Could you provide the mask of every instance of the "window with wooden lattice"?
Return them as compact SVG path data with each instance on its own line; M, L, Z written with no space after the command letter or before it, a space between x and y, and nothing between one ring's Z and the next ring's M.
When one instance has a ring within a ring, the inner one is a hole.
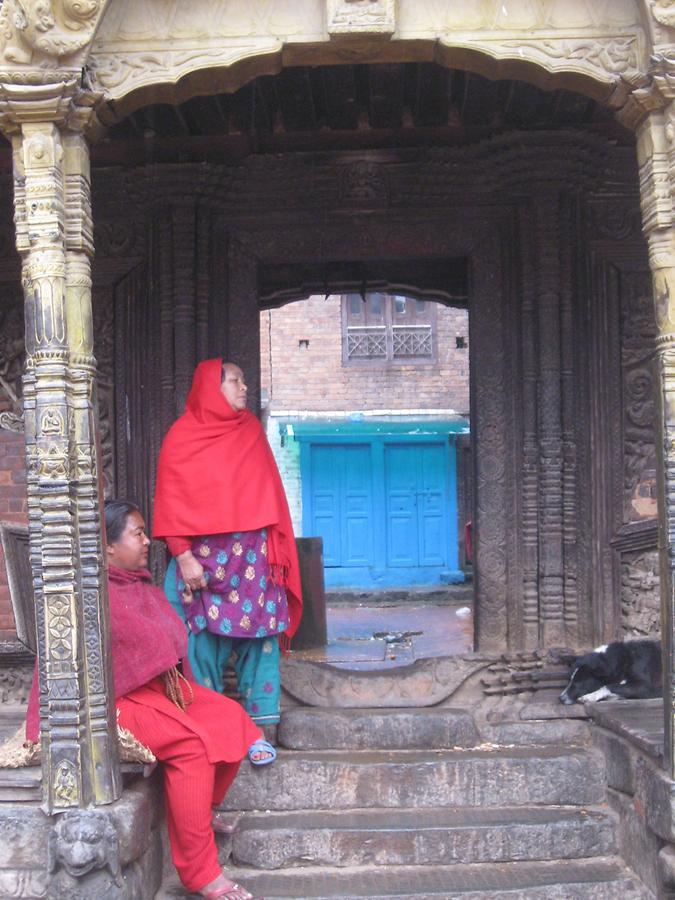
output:
M343 364L378 363L428 363L436 361L436 304L432 301L399 295L371 292L364 296L356 293L344 295L342 303L343 337Z

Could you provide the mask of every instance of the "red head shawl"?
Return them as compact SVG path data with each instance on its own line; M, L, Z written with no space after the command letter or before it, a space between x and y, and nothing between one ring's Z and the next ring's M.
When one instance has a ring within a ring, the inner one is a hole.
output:
M291 637L300 622L302 604L299 568L293 531L285 493L272 452L260 423L249 410L235 411L221 393L222 359L210 359L197 365L184 413L171 427L164 440L160 453L154 504L153 536L157 538L178 536L186 537L256 530L264 527L268 529L269 561L272 575L284 583L288 594L290 623L287 633Z

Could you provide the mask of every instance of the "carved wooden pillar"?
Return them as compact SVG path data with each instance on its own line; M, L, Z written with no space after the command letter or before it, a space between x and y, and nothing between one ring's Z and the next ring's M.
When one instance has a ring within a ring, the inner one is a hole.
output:
M539 476L539 456L537 442L537 329L533 261L526 252L522 261L521 337L522 353L523 431L522 474L521 503L522 507L523 579L522 613L523 646L528 649L537 647L539 643L539 572L538 555L539 533L538 498ZM523 205L519 213L521 239L531 231L531 211Z
M475 359L490 360L490 365L477 365L472 384L471 412L474 448L474 523L476 648L485 652L500 652L517 646L518 630L513 582L509 577L509 560L515 534L509 512L515 508L507 474L507 461L513 438L513 424L508 411L506 399L512 386L506 322L509 318L508 295L504 282L508 255L504 233L497 227L476 237L476 251L472 258L472 289L470 313L470 343Z
M163 210L151 230L150 244L152 249L150 267L158 298L151 298L154 308L158 308L160 365L161 401L160 412L163 434L182 410L177 408L175 396L174 374L175 348L174 331L172 249L172 224L167 210Z
M638 129L638 158L644 231L647 235L654 290L655 317L657 330L655 363L658 382L658 401L657 466L659 501L659 542L663 656L664 660L664 696L665 760L671 778L675 778L675 679L673 671L673 659L675 616L675 284L675 224L673 210L673 199L675 175L675 101L671 101L666 110L651 112Z
M108 695L111 682L105 569L101 541L101 497L96 426L95 361L93 356L90 264L93 253L88 145L77 125L88 113L77 108L71 99L78 93L74 82L17 88L21 102L10 103L2 123L13 142L17 247L22 258L25 304L27 365L24 384L28 497L31 555L37 610L44 801L48 811L111 802L120 794L114 704ZM5 85L2 98L12 100L13 90Z
M228 257L228 313L226 354L230 360L237 363L243 369L247 381L249 398L249 407L256 412L260 409L260 318L258 304L257 271L257 260L247 247L234 237L229 240Z
M539 565L540 638L544 647L564 643L563 593L562 424L560 353L561 342L560 321L559 201L557 190L542 188L535 199L536 284L539 344L538 422L539 426Z
M561 209L560 226L560 319L561 339L560 344L561 390L562 482L561 488L562 518L563 584L565 641L567 646L577 646L579 638L578 554L577 473L576 390L574 363L574 346L575 342L572 287L573 269L572 236L574 209L565 204Z
M173 265L174 368L176 415L183 411L192 380L196 363L196 333L195 282L197 269L195 262L196 211L193 204L176 204L172 211L172 238L173 242L171 255Z
M202 359L209 357L210 333L210 310L211 282L213 278L211 244L211 216L208 207L203 206L197 209L196 238L196 265L195 282L196 328L196 342L197 358ZM219 253L222 254L224 248L219 248Z

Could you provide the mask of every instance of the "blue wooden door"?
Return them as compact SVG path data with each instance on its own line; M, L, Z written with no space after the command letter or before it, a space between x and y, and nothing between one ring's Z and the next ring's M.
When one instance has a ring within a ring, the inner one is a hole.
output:
M320 535L323 539L324 563L326 567L366 567L373 564L373 526L371 452L369 444L326 444L313 446L311 456L311 534Z
M440 442L419 444L412 443L388 444L385 448L385 485L387 537L386 545L387 565L391 567L442 567L448 565L448 510L447 471L447 447Z
M388 435L359 440L306 442L302 448L303 528L304 534L322 536L326 585L330 587L393 587L462 581L464 576L458 566L456 513L455 451L445 436L435 440L398 440Z

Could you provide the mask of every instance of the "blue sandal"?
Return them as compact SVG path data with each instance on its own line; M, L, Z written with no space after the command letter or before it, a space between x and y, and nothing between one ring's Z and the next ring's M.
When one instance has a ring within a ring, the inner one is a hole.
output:
M277 754L276 750L270 742L264 739L258 739L250 746L247 753L248 758L252 765L258 766L262 766L270 764L276 760ZM262 759L253 759L254 753L266 753L271 754L267 757Z

